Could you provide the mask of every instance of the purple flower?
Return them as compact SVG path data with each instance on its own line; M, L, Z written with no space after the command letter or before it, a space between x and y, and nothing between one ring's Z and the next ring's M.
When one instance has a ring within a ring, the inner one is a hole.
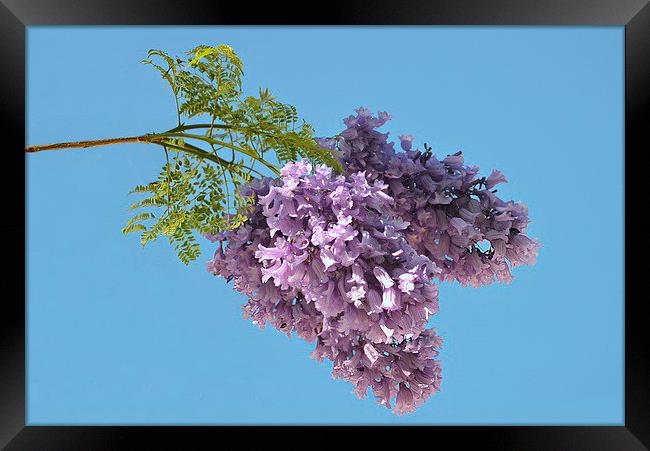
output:
M496 185L500 183L507 182L507 180L503 174L500 171L496 170L492 170L492 171L489 177L487 177L486 182L486 187L487 189L491 189Z
M378 360L380 355L378 351L369 343L366 343L363 348L365 356L369 359L371 366Z
M399 310L399 307L397 293L394 287L391 286L390 288L384 288L383 295L381 307L389 311Z
M414 283L417 279L417 275L409 273L404 273L399 276L399 283L398 288L403 292L407 294L414 290L415 286Z
M340 175L323 165L313 166L306 160L285 164L278 179L255 179L241 191L257 199L244 224L219 236L207 234L206 238L220 242L213 259L207 265L208 271L234 282L235 289L249 298L242 313L260 328L268 324L291 337L292 333L314 344L313 358L332 361L332 376L350 381L362 399L370 388L379 403L399 414L411 412L440 390L441 368L437 357L443 341L426 323L438 312L438 288L433 278L475 286L512 280L511 267L534 263L540 244L525 234L529 221L526 205L501 199L490 189L507 179L496 169L486 178L479 178L477 167L465 165L461 151L439 160L432 153L412 150L413 136L399 136L402 151L396 151L387 134L376 131L391 118L387 113L374 114L362 107L344 121L347 128L335 139L319 139L316 143L337 153L345 171Z
M396 397L396 402L395 411L399 416L405 413L414 412L415 408L413 395L410 389L406 387L405 383L399 383L399 390Z
M400 139L400 143L401 147L404 151L410 151L412 147L412 143L414 139L414 137L410 135L401 135L397 137Z
M393 286L394 282L391 277L386 270L379 266L378 266L373 269L373 273L381 285L385 288L389 288Z

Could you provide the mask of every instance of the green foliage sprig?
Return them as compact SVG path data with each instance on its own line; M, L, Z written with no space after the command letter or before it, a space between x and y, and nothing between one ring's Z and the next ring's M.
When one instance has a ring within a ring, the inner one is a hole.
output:
M279 174L279 168L268 159L273 155L279 164L307 157L312 163L323 163L340 171L340 165L331 151L321 147L315 141L313 128L300 118L294 106L280 102L266 89L260 89L258 96L244 97L242 91L243 63L232 48L226 45L213 46L200 46L185 53L183 57L171 56L160 50L151 50L143 62L155 68L170 86L175 101L178 125L164 133L146 135L137 140L160 145L165 151L165 162L156 180L148 184L137 186L132 192L148 195L131 206L140 212L130 219L123 229L124 233L140 232L142 245L162 235L167 237L182 261L187 264L201 254L195 233L215 233L239 226L246 219L245 210L252 200L241 193L240 188L252 178Z

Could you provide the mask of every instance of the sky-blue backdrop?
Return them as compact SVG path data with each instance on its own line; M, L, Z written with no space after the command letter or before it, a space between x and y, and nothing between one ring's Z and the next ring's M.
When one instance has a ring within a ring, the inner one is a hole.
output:
M308 358L313 345L256 327L239 315L244 298L204 269L210 250L186 268L163 241L141 248L136 236L123 237L120 230L129 216L129 189L154 177L164 157L159 148L138 144L27 155L28 422L32 424L109 423L205 424L226 423L541 424L623 424L623 392L623 28L232 28L29 28L28 33L28 144L134 135L174 127L174 107L168 87L151 68L139 63L150 47L178 53L203 43L232 45L245 62L247 88L269 87L279 98L295 105L323 136L342 130L342 118L361 105L390 112L394 118L385 128L394 136L408 132L443 155L463 148L468 161L488 171L498 167L510 180L499 192L528 204L533 223L528 230L544 244L537 267L517 269L514 283L474 289L445 284L441 289L441 313L432 321L444 338L442 391L414 414L397 417L370 399L357 400L349 383L330 379L331 366Z

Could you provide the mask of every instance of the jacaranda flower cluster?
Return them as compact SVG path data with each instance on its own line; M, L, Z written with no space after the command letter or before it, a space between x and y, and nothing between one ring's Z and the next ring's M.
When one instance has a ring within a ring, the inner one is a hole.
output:
M337 152L346 171L338 175L324 165L313 167L305 160L285 165L278 179L254 179L244 194L257 199L245 223L237 229L209 238L220 243L214 257L208 264L208 271L234 281L236 289L248 297L243 314L261 327L269 323L289 336L293 333L316 345L312 357L333 361L333 376L351 381L359 398L364 398L370 387L379 402L399 414L413 411L441 388L441 367L437 358L443 340L426 324L438 310L438 290L435 281L456 280L465 285L479 286L496 280L511 281L510 267L534 263L539 244L524 234L529 221L525 205L500 199L492 188L506 179L498 170L487 177L478 178L478 168L466 166L460 152L439 160L426 148L422 151L413 149L412 136L400 136L402 151L395 151L386 134L376 131L391 118L384 112L375 117L363 107L344 121L347 128L335 139L320 140L320 144Z

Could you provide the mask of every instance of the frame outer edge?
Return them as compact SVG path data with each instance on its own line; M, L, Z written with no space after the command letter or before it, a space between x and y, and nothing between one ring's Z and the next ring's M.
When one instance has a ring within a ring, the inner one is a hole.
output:
M16 2L9 0L0 4L0 48L4 57L3 81L0 85L1 100L5 101L3 111L4 125L14 130L24 130L24 101L19 106L18 101L24 98L24 85L19 86L15 79L25 79L24 51L25 47L25 25L22 21L32 24L61 23L71 11L60 3L62 14L47 18L45 12L25 13L25 8L15 8ZM25 425L25 368L15 368L15 361L24 361L25 354L24 329L19 326L25 324L24 305L13 305L7 309L8 314L0 315L2 327L0 334L0 424L0 448L4 447ZM642 8L634 7L637 12L626 26L626 76L626 140L636 139L638 144L637 151L647 149L647 138L643 138L644 120L648 113L647 98L650 76L649 64L650 42L647 37L650 29L650 8L647 2L628 2L623 7L630 18L631 3L646 5ZM626 348L626 429L644 443L650 443L650 417L647 410L650 390L644 380L647 374L648 352L640 343L635 345L628 340ZM626 337L640 337L643 332L638 315L635 326L631 320L641 312L638 306L626 302ZM0 227L5 232L20 231L24 224L5 224ZM592 16L596 21L611 24L620 21L620 14L605 21ZM97 18L74 19L68 16L72 23L88 23ZM10 145L11 149L22 148L25 142L17 142ZM8 278L18 276L21 268L15 264L17 274L7 274ZM12 297L12 301L22 304L24 297ZM24 197L13 200L23 203L22 210L24 219ZM18 157L24 169L24 158L21 151ZM111 22L110 16L104 16L104 22ZM589 20L579 20L575 23L587 23ZM523 19L525 23L535 24L527 19ZM11 10L3 3L11 3ZM24 255L17 260L24 263ZM630 293L628 284L625 292ZM638 166L630 170L640 170ZM488 22L500 22L493 19ZM33 8L35 2L30 2Z
M647 153L650 143L648 136L648 119L650 113L650 2L644 6L625 27L625 179L625 233L633 236L642 235L642 221L638 206L646 204L638 193L638 185L648 178L643 172L647 166L640 164L640 156ZM647 336L646 316L643 312L645 303L640 295L643 291L635 287L643 282L638 279L640 269L633 276L630 271L625 271L625 399L625 425L646 446L650 446L650 413L648 403L650 399L650 387L647 382L650 366L650 353L642 337ZM625 245L625 264L632 266L643 249L636 241Z
M3 196L3 214L0 223L0 232L4 237L3 250L9 254L3 260L3 280L20 287L20 280L24 280L25 260L25 250L20 238L25 236L25 222L24 172L25 158L22 150L24 146L25 108L25 26L4 4L0 4L0 52L2 56L3 69L0 73L0 97L4 147L6 157L3 161L8 164L0 183L5 192L14 194ZM20 289L4 293L0 318L0 449L25 426L25 298L23 285L21 294Z
M308 25L355 25L359 17L365 25L553 25L625 25L644 4L646 0L467 0L443 1L402 0L397 8L395 2L383 1L376 2L330 0L327 8L320 8L318 16L301 14L301 9L289 4L260 2L252 9L249 3L219 1L201 2L194 0L135 0L125 1L103 0L84 1L72 0L2 0L25 25L155 25L173 23L179 25L206 25L225 24L250 25L267 24L275 18L278 25L301 23ZM201 15L197 18L196 10L201 10Z

